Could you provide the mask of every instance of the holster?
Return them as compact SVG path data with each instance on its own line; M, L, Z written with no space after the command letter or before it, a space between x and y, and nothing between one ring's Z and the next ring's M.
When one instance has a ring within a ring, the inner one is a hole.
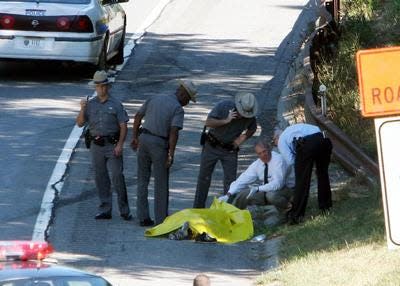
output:
M203 146L204 146L207 138L207 133L206 126L204 126L201 134L200 141L200 145Z
M85 128L84 132L83 133L84 140L86 148L89 149L91 144L92 138L92 136L90 134L89 128Z
M296 150L303 147L305 143L305 139L302 137L298 137L300 138L294 138L293 141L294 150Z
M116 134L111 136L107 136L107 138L109 142L109 143L114 144L116 144L119 140L120 134L119 132Z
M209 132L206 132L205 135L206 141L214 148L218 146L228 151L234 151L238 152L239 151L239 147L234 146L234 144L232 143L226 143L222 142L219 140Z

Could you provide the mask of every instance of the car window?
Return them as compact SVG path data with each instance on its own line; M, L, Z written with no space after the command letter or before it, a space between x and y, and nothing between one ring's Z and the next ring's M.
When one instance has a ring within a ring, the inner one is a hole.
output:
M30 2L47 3L59 3L76 4L86 4L90 3L90 0L18 0L15 2ZM0 2L10 2L10 0L0 0Z

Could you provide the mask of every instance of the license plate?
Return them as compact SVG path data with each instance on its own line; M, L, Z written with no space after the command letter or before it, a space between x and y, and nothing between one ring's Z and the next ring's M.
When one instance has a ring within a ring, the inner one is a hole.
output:
M29 38L25 37L22 42L22 48L37 49L43 49L45 46L45 40L41 38Z
M35 37L30 36L26 37L16 37L14 42L14 46L16 49L23 50L28 50L33 52L36 51L36 52L40 53L44 50L52 50L53 48L54 42L54 38L40 37Z
M46 10L30 9L26 9L25 12L26 15L29 16L45 16Z

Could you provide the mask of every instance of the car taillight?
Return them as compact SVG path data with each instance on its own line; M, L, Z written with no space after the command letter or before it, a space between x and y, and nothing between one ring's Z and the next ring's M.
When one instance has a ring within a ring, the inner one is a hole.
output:
M9 15L3 15L0 19L0 28L5 29L13 29L15 21L15 18L13 16Z
M89 33L93 32L93 26L91 21L89 17L87 16L61 16L57 18L57 26L58 30L66 32Z
M89 17L87 16L59 16L56 21L57 29L60 31L68 32L89 33L93 32L93 26Z
M85 16L80 16L76 18L73 24L73 29L77 31L78 32L93 32L93 26L89 17Z
M60 17L58 18L57 19L56 24L58 29L64 31L69 29L71 24L70 19L67 17Z
M39 260L45 259L49 254L53 252L53 248L50 244L46 242L36 241L0 241L0 260L28 260L32 259Z

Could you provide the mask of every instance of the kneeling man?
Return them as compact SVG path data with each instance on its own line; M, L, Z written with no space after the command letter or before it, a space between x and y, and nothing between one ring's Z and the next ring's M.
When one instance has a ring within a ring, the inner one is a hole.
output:
M288 168L282 156L278 153L272 150L266 138L261 138L255 145L255 151L259 158L255 161L238 177L236 181L232 182L226 195L219 198L219 200L229 202L241 209L245 209L249 205L274 205L280 212L287 210L291 205L290 200L293 194L294 180L288 174Z

